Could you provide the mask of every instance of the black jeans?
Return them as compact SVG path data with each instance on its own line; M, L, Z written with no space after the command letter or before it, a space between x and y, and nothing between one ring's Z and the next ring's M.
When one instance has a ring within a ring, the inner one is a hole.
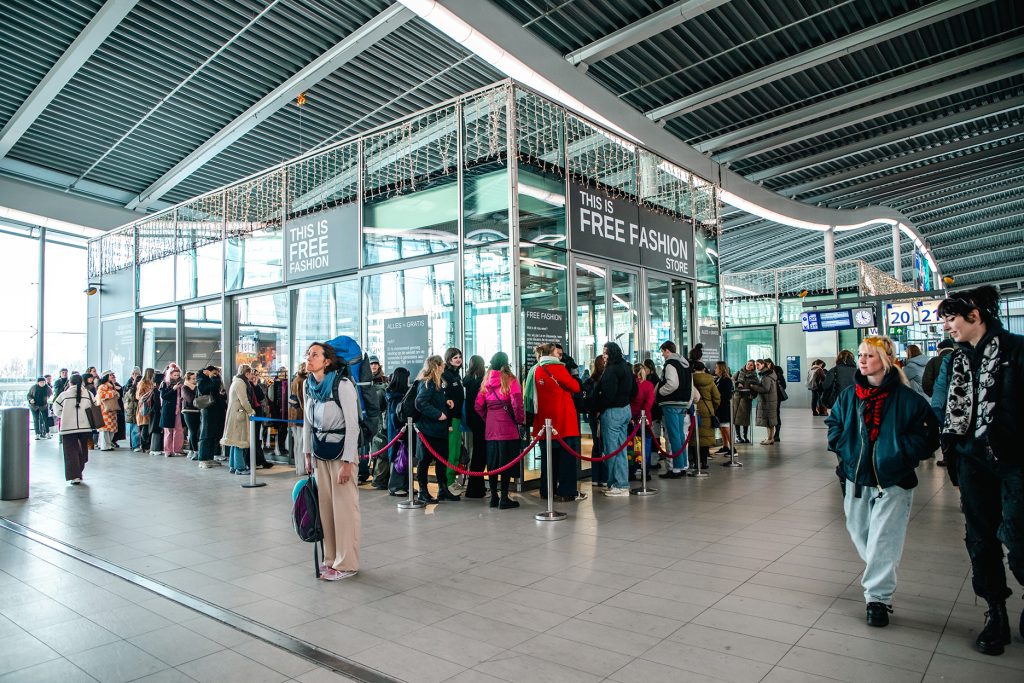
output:
M189 450L197 453L198 449L200 426L201 419L199 412L182 412L183 421L187 429L187 435Z
M433 462L435 468L434 473L440 492L448 489L447 480L447 467L435 458L421 441L417 441L417 455L420 460L416 474L420 492L427 496L428 474L429 465ZM423 434L433 451L447 458L448 448L448 435L434 437Z
M820 405L823 394L823 390L811 390L811 409L813 414L817 415L822 407Z
M1013 593L1007 585L1003 559L1003 544L1008 548L1008 565L1019 583L1024 584L1024 467L1020 463L1008 464L981 461L972 457L960 457L959 478L961 499L966 525L966 547L971 560L973 576L972 581L975 593L991 604L1003 602Z

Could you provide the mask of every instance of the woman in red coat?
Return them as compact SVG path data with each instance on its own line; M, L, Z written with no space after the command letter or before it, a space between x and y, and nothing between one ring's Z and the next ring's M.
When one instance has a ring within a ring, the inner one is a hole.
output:
M573 451L580 452L580 437L579 420L572 397L581 390L578 381L570 375L565 365L553 356L553 344L541 344L534 349L538 362L530 371L524 392L528 407L535 415L532 434L536 435L543 430L546 418L552 420L553 438L557 434ZM557 441L552 442L552 453L555 499L564 502L584 499L587 495L577 490L579 475L579 461ZM541 497L547 497L547 475L546 458L542 458Z

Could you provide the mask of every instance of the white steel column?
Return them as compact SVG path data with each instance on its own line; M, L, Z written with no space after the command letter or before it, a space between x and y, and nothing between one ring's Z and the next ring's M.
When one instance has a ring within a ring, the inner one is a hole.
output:
M824 237L824 250L826 269L826 281L828 286L835 291L837 282L835 268L835 229L832 225L828 230L823 233Z
M893 261L894 277L896 281L902 283L903 281L901 250L901 233L898 224L893 223L892 228L893 254Z

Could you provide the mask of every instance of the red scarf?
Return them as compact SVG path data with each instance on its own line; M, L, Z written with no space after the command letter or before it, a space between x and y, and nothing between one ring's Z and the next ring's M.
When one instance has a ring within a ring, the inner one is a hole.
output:
M871 443L877 442L884 406L890 392L890 388L886 386L872 387L866 387L856 382L855 387L857 398L865 403L864 421L869 433L869 439Z

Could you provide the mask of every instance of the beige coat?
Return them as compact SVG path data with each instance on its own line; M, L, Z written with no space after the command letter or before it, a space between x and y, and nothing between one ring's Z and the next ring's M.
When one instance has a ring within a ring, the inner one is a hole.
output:
M721 402L721 395L714 381L714 377L706 372L693 372L693 383L700 396L696 404L696 408L700 417L699 437L701 446L706 447L714 445L715 441L715 428L712 420Z
M228 391L228 401L224 434L220 442L224 446L232 446L246 449L250 447L249 438L249 417L256 414L249 400L247 392L247 382L244 378L234 377Z

